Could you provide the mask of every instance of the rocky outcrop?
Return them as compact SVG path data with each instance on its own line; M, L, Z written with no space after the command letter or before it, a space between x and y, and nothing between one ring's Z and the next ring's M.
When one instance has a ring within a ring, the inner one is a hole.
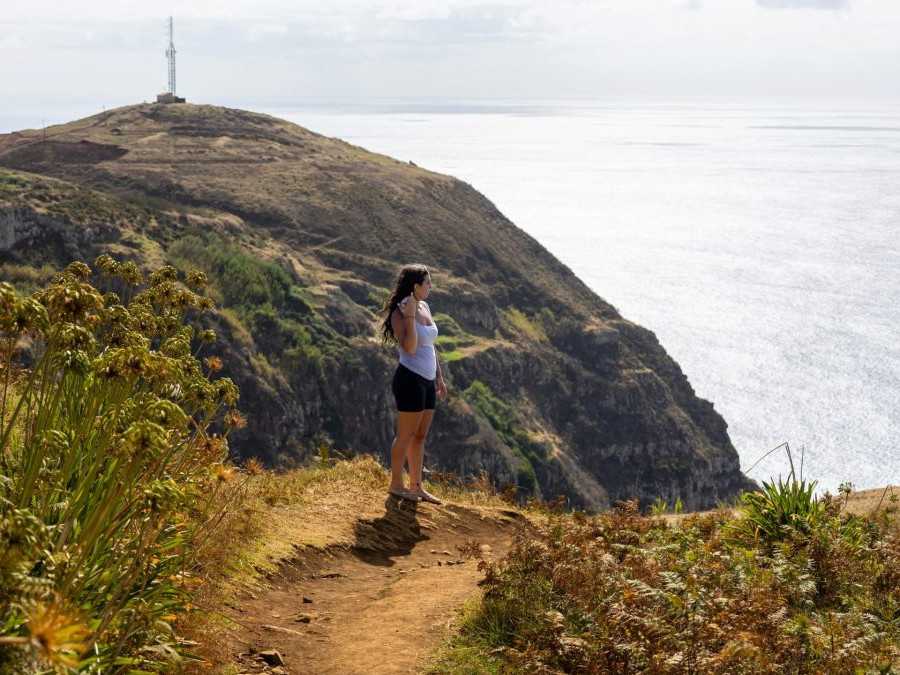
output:
M85 224L76 224L65 218L36 212L26 208L0 208L0 256L5 255L19 261L39 263L47 261L55 261L84 259L104 244L116 241L119 237L119 229L110 223L96 222Z

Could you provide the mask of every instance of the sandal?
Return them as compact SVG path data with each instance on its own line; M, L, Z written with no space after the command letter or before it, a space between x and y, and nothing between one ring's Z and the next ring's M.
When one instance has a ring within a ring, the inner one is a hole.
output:
M420 500L436 504L442 504L441 500L435 496L427 492L423 489L422 491L411 493L417 496Z
M403 488L390 488L388 491L390 495L392 495L401 499L406 499L412 501L420 501L420 496L407 490Z

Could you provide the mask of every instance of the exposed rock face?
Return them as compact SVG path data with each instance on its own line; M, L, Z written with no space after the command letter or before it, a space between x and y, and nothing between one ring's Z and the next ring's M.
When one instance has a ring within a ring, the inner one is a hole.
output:
M66 220L46 214L42 214L26 208L0 208L0 252L20 251L24 258L59 260L66 259L72 260L84 258L89 252L96 249L99 245L117 240L119 235L119 229L108 223L98 222L82 226L77 226Z
M649 331L626 320L532 238L513 225L482 195L461 181L380 156L268 116L209 106L175 104L130 106L50 129L48 145L27 131L0 137L0 165L54 177L123 199L120 210L142 208L144 224L132 227L117 213L108 229L59 216L44 222L26 189L0 191L0 256L33 262L37 232L57 242L43 257L61 263L107 250L142 261L148 249L126 250L116 238L152 246L154 262L203 265L217 281L226 311L211 319L223 340L218 349L241 390L250 425L231 438L236 451L276 463L306 457L325 434L338 449L375 453L386 460L393 436L394 406L389 386L398 354L379 345L377 311L402 262L426 262L435 285L429 303L437 316L451 398L438 404L427 447L429 466L470 475L486 470L497 483L513 482L546 498L565 493L574 505L596 510L635 495L645 506L656 497L681 498L687 508L706 508L754 484L742 475L723 420L710 403L697 397L684 374ZM261 300L228 285L237 258L275 291ZM196 235L216 234L198 245Z

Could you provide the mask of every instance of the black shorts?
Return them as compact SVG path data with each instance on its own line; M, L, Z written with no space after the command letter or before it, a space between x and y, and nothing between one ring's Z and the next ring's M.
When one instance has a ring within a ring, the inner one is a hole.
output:
M427 409L435 409L436 398L435 379L429 380L412 371L402 364L398 364L392 383L392 389L398 411L409 412L417 412Z

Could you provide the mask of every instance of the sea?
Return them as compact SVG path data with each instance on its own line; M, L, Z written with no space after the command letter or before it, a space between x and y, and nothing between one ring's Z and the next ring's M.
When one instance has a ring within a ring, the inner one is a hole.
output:
M231 104L284 118L317 132L466 181L490 199L516 225L534 237L625 317L653 331L682 369L698 396L710 400L725 420L745 473L760 481L787 477L790 472L816 482L816 493L835 492L846 481L856 490L900 484L900 103L801 103L404 100L353 102L305 101L288 105ZM14 118L0 116L0 132L39 124Z

